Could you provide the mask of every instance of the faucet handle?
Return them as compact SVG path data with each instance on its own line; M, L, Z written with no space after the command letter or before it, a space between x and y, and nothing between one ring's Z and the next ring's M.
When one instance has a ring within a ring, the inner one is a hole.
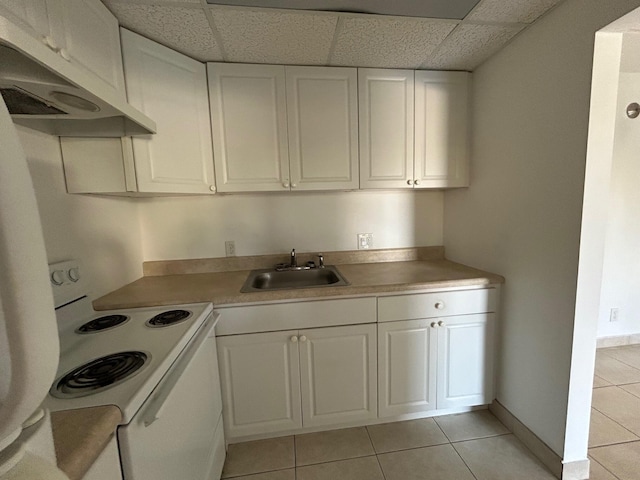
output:
M324 257L322 253L319 253L318 256L318 268L323 268L325 267L324 262Z

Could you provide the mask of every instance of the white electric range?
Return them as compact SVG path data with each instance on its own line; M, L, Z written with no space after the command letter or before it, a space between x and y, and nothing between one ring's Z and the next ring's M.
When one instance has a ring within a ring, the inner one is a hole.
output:
M79 262L71 261L50 265L50 277L54 293L61 349L58 373L44 405L52 411L65 410L105 405L116 405L122 413L122 421L116 432L123 479L127 480L188 478L195 480L219 480L225 454L218 371L214 332L218 316L210 303L204 303L95 312L87 295L88 284Z

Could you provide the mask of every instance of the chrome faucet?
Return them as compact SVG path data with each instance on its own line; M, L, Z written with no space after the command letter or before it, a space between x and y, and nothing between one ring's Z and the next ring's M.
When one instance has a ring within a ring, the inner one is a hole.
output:
M318 267L316 268L325 268L324 262L324 258L322 253L319 253L318 256Z
M295 249L292 249L290 256L290 267L294 268L297 267L297 261Z

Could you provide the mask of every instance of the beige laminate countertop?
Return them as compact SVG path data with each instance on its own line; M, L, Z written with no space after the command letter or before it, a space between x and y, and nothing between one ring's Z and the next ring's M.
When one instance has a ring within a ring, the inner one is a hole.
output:
M61 411L51 413L51 418L55 448L58 466L71 480L81 480L91 466L107 445L121 420L121 412L115 405L103 406Z
M370 263L337 264L338 269L349 282L350 286L313 288L243 293L239 292L248 275L249 270L208 273L196 273L150 276L145 276L94 301L93 305L96 310L102 310L202 302L213 302L215 306L330 297L371 295L404 291L491 285L503 283L504 277L443 259L431 260L401 261Z

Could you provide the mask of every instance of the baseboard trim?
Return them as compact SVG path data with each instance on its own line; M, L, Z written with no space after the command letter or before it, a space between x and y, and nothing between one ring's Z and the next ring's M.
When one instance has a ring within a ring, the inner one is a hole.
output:
M620 346L640 344L640 332L635 334L624 335L614 336L610 336L602 337L597 339L597 348L604 348Z
M563 463L562 458L557 454L505 407L495 399L489 406L489 410L548 468L558 479L567 480L581 480L588 479L589 473L589 459L572 462Z

